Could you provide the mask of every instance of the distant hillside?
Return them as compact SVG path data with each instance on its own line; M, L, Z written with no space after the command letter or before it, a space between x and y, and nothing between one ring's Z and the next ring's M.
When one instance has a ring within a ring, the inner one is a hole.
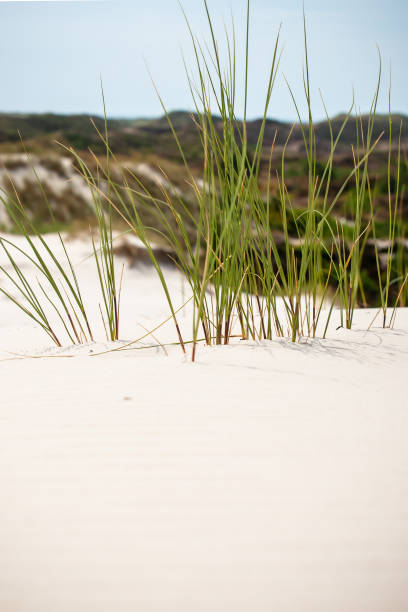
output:
M20 150L20 133L25 143L33 150L46 150L55 139L80 150L91 148L97 153L103 152L103 145L88 115L57 115L48 113L44 114L0 114L0 150L4 152ZM155 119L108 119L108 125L110 142L116 154L129 155L136 151L156 154L162 157L172 158L179 156L166 117ZM169 114L191 162L200 160L200 143L197 129L189 112L177 111ZM276 135L276 148L281 148L288 138L292 125L288 123L268 119L266 123L264 145L269 150ZM356 141L356 118L350 118L338 146L338 154L350 154L351 147ZM330 130L328 121L315 124L315 129L318 155L326 153L330 147ZM408 116L393 115L393 144L397 144L400 124L403 124L401 142L404 149L408 146ZM288 156L303 156L304 152L301 130L299 125L294 125L288 149ZM385 132L378 150L384 150L388 145L388 116L379 115L376 120L374 138ZM249 146L254 148L257 140L261 119L246 122ZM333 134L336 138L345 116L337 116L332 121ZM94 115L95 125L100 131L104 131L104 119ZM365 131L367 127L367 117L362 117L362 124ZM220 130L223 125L219 122Z

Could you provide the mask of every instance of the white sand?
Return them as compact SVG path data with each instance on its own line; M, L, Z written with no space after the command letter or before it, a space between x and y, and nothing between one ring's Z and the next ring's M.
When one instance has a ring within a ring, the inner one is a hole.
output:
M48 339L4 299L0 298L0 423L0 612L406 612L408 608L408 411L407 393L408 353L408 309L399 312L394 330L367 329L374 311L358 311L354 331L336 330L337 314L327 340L294 345L287 342L242 343L220 348L200 348L195 366L184 359L175 347L166 358L159 349L88 356L106 347L103 342L78 349L51 350ZM154 273L144 266L126 271L121 336L128 341L143 333L137 322L150 328L168 316ZM93 262L87 262L78 267L94 321L97 317ZM182 302L180 276L170 270L170 285L178 303ZM69 245L78 263L87 252L87 247L78 241ZM156 333L162 342L175 339L171 324ZM64 355L58 358L18 359L16 355ZM187 330L189 321L180 317Z

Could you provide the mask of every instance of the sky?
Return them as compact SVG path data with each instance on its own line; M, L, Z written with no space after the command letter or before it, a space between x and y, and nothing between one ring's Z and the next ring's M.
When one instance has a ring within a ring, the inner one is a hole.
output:
M177 0L33 1L0 2L0 76L0 112L103 113L99 76L103 81L108 115L116 117L150 117L162 115L162 110L150 77L150 72L168 110L193 109L182 58L183 53L188 66L193 70L193 55L183 15ZM377 46L381 49L383 75L379 111L387 112L390 64L392 68L392 111L408 114L408 81L406 77L408 5L408 0L305 0L313 111L316 120L324 118L324 109L320 97L320 89L330 117L345 111L350 107L354 87L356 104L363 113L369 109L376 85L379 64ZM302 117L306 114L302 78L304 62L302 0L251 0L250 27L248 118L256 118L263 112L267 79L277 32L281 23L281 63L268 115L279 120L295 120L296 112L285 81L285 77L293 89ZM246 0L208 0L218 38L223 38L224 22L230 23L232 10L236 26L238 63L242 68L245 39ZM204 41L210 39L202 0L182 0L183 5L195 33ZM238 102L238 115L243 115L242 97ZM238 69L239 82L243 85L243 69Z

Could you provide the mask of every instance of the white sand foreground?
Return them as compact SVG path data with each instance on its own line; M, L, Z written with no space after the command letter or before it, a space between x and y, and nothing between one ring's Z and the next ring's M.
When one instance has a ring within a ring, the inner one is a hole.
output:
M259 344L238 342L228 347L200 348L196 365L183 358L178 348L171 349L167 358L159 348L91 356L108 346L102 342L78 348L52 349L48 339L4 298L0 298L0 612L406 612L408 608L408 309L399 311L394 330L379 329L379 319L367 333L374 311L357 311L354 331L336 330L339 321L336 313L328 339L293 345L283 340ZM167 310L151 268L141 267L125 271L121 337L129 341L137 336L167 317ZM95 322L97 311L94 264L89 260L77 267ZM89 248L76 240L69 245L75 262L81 262ZM170 287L182 303L180 276L169 270ZM175 338L170 324L156 333L163 343ZM189 330L187 314L180 321Z

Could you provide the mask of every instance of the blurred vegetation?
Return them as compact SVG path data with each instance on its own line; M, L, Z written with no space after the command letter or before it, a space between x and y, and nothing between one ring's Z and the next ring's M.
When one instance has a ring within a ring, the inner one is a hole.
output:
M74 148L87 162L93 172L96 168L96 158L101 160L107 152L98 132L104 132L104 118L85 115L49 115L0 114L0 168L3 191L13 192L13 179L23 172L25 178L20 182L18 190L20 200L35 225L41 232L85 229L95 221L88 201L69 186L78 169L74 157L68 165L61 160L71 154L60 145ZM163 197L163 186L177 190L181 203L190 209L193 215L198 214L193 187L187 177L166 117L155 119L108 119L109 144L117 157L111 171L120 183L122 168L130 168L129 183L134 190L140 191L140 181L154 197ZM300 127L267 119L259 177L260 185L265 197L270 172L270 194L269 221L278 245L282 229L282 213L278 190L277 174L281 172L282 152L285 145L285 181L290 211L288 218L288 231L293 237L293 249L299 249L298 241L302 231L302 217L308 202L308 168ZM387 242L389 227L389 195L393 200L397 186L396 152L398 147L399 128L402 121L397 244L393 262L395 276L407 269L408 205L408 118L398 115L392 117L393 126L391 170L388 174L388 115L376 117L373 139L384 133L369 161L368 168L373 207L376 219L375 235L377 241ZM367 118L362 116L361 123L349 120L336 149L329 198L334 198L346 180L354 163L356 135L358 128L366 130ZM346 241L352 241L356 204L356 190L352 179L347 184L330 215L323 234L329 250L332 236L340 231ZM194 118L190 113L180 111L169 114L196 180L202 179L202 145ZM370 206L366 196L363 206L363 219L367 232L362 264L362 272L365 290L364 300L369 304L379 304L376 261L370 225L371 221ZM322 178L330 149L330 133L328 121L314 125L316 140L316 176ZM248 164L252 163L260 122L256 120L247 122L248 146ZM142 213L144 224L154 227L156 219L147 201ZM35 176L27 178L31 163L41 169L45 177L40 186ZM45 194L55 216L56 225L50 222L44 202ZM335 137L345 117L340 116L331 120ZM24 156L21 140L34 159L29 163ZM0 229L10 231L0 215ZM213 122L221 132L221 120L215 117ZM116 219L116 228L123 230L123 221ZM57 179L66 185L55 189Z

